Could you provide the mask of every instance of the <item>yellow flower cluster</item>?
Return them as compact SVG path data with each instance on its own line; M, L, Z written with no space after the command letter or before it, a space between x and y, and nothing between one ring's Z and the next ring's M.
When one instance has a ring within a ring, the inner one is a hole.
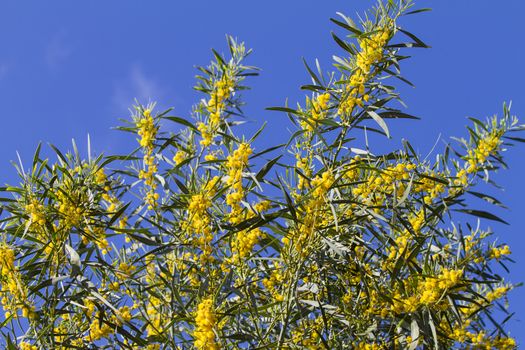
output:
M373 173L362 183L352 189L352 194L361 200L364 205L371 206L383 206L387 197L396 193L398 199L402 197L406 189L405 181L410 178L410 172L415 169L415 165L411 163L405 163L401 162L394 165L388 166L378 174ZM380 210L375 207L376 212Z
M298 190L302 190L308 188L309 188L309 179L312 175L312 171L310 165L310 161L309 157L302 157L300 153L296 153L296 169L302 173L302 175L297 174L297 186Z
M199 303L195 315L195 322L196 326L193 335L195 339L194 344L197 349L208 350L217 350L220 348L215 339L215 334L214 329L216 325L217 321L212 298L206 298Z
M500 350L513 350L517 348L516 340L510 337L496 337L496 338L492 340L491 348L494 348Z
M181 164L187 158L187 154L185 151L181 150L177 151L173 158L174 163L177 165Z
M423 198L424 203L431 204L434 199L438 198L441 194L445 192L446 188L446 185L433 179L429 177L434 177L438 178L441 174L436 174L433 172L431 172L423 175L430 176L428 177L422 176L418 180L415 184L414 189L415 192L426 193L426 194Z
M82 235L82 240L86 245L89 241L93 241L101 251L104 256L107 252L111 250L111 248L107 240L106 235L106 231L104 227L96 224L97 223L92 223L87 227L86 231L88 234Z
M145 149L145 153L150 154L153 152L154 147L154 143L158 131L158 127L156 126L150 109L145 109L142 114L144 114L136 121L136 127L138 128L138 132L137 132L140 137L139 143L141 147Z
M415 312L420 306L430 306L435 305L441 301L448 290L458 286L461 282L463 278L463 270L449 269L445 268L438 276L427 276L420 280L415 279L416 283L414 287L415 293L406 298L403 298L400 292L396 291L394 294L394 301L391 309L395 314L406 312ZM408 282L405 281L406 287L408 287Z
M327 170L320 175L315 177L311 182L312 189L310 193L310 197L304 202L304 207L300 212L302 216L302 220L290 233L290 237L284 236L282 240L286 248L293 245L295 251L301 255L305 256L309 252L308 248L310 239L312 239L317 227L327 223L324 217L323 206L325 202L325 197L335 181L334 176L330 170Z
M150 285L151 285L155 284L156 276L156 271L157 269L156 262L153 255L147 255L145 259L146 270L145 281Z
M388 308L384 305L382 300L378 293L374 290L369 292L367 296L363 291L358 294L358 300L362 300L362 307L366 307L362 312L366 315L373 316L378 315L384 318L389 314Z
M150 294L148 300L147 309L146 307L146 312L148 316L148 323L146 329L147 334L150 336L157 336L163 334L164 330L164 321L162 317L161 307L165 304L165 301L155 296Z
M129 264L125 262L120 262L118 266L117 267L117 275L121 280L125 280L131 276L136 269L136 267L131 264Z
M381 350L386 348L383 345L375 343L355 342L353 344L353 349L358 350Z
M263 286L267 289L275 300L280 302L284 300L284 296L279 290L285 280L284 274L280 265L276 265L270 274L269 278L264 278L262 281Z
M227 157L226 165L227 177L226 183L231 187L226 197L226 202L230 209L228 216L229 222L235 225L255 216L259 212L267 210L269 206L269 202L264 201L255 205L255 212L251 211L247 212L243 211L241 203L245 196L245 191L242 184L242 174L244 169L248 164L248 159L253 151L248 143L241 143L235 151ZM237 232L231 242L231 251L232 255L227 262L239 263L241 259L249 255L253 248L261 238L263 234L259 228L248 229Z
M15 251L4 243L0 243L0 262L1 282L0 284L2 296L0 300L5 312L5 318L14 317L12 318L17 318L17 313L20 309L22 312L22 316L31 318L34 317L34 307L30 305L27 299L28 292L27 287L22 280L19 272L15 265Z
M468 150L467 163L467 172L472 173L476 172L479 168L487 159L488 157L496 151L501 143L500 134L496 131L492 131L494 132L489 133L479 140L476 148Z
M467 171L464 169L460 169L456 174L455 178L453 179L452 184L455 187L449 188L449 194L451 195L455 195L462 192L463 190L467 188L469 184L469 180Z
M500 285L500 286L488 291L483 297L479 297L469 304L466 303L462 305L460 309L461 313L467 317L474 314L482 308L490 307L492 302L498 299L500 299L507 295L507 294L512 288L512 286Z
M231 243L231 249L232 255L228 262L232 262L235 264L239 263L241 259L246 257L252 252L253 248L260 240L264 235L260 228L256 228L252 229L247 229L237 232L234 238ZM263 201L255 204L254 208L255 212L254 211L250 211L245 215L245 219L249 219L254 217L258 214L263 212L269 209L270 205L270 201Z
M27 342L21 342L19 345L21 350L38 350L38 347Z
M229 221L233 224L237 224L243 220L242 209L240 203L244 197L245 193L242 183L242 174L245 167L247 166L249 157L253 151L248 143L241 143L233 153L227 157L226 165L227 175L226 184L230 186L230 190L226 197L226 203L230 206Z
M346 95L340 103L338 110L338 114L344 117L350 116L356 105L362 107L363 105L363 101L367 102L369 99L369 95L364 93L365 91L365 83L367 79L366 75L360 70L356 70L350 78L349 82L346 88Z
M485 300L486 298L488 302L492 302L505 296L511 288L508 286L500 286L489 292L485 295Z
M467 349L480 350L489 350L493 349L504 350L512 350L516 349L516 341L510 337L502 337L498 336L493 338L487 335L485 331L477 332L476 333L468 331L466 329L470 323L470 320L466 320L462 326L459 326L449 332L449 338L461 343L467 343L468 345Z
M106 174L103 168L99 168L95 173L94 176L94 180L97 185L101 186L105 186L108 179ZM110 187L109 186L104 190L109 191L110 189Z
M113 328L109 325L105 323L101 320L101 316L98 311L93 317L92 321L89 328L89 332L88 341L95 341L107 337L113 333Z
M383 269L393 268L395 264L396 259L400 257L408 252L409 244L414 242L413 234L418 235L425 221L425 214L423 210L419 210L415 215L411 215L408 219L408 221L412 230L403 230L395 239L395 244L387 248L388 256L383 265Z
M212 144L216 132L221 120L221 116L225 109L226 102L232 94L236 82L230 77L228 73L224 73L221 79L215 82L211 95L206 107L209 114L208 125L202 122L198 123L197 127L202 137L200 143L204 148Z
M132 318L133 317L129 306L124 306L118 309L118 317L116 317L117 321L116 323L120 325L122 325L122 321L125 322L129 322Z
M95 314L95 304L90 300L85 300L84 302L91 319L91 322L89 328L89 334L83 338L85 341L92 342L102 339L107 338L116 332L116 328L110 324L121 326L126 322L129 322L132 318L131 310L129 306L123 306L116 310L116 314L114 314L105 322L98 310ZM64 335L68 333L67 329L64 328L65 323L63 321L58 328L55 328L55 333ZM64 339L60 339L61 343ZM61 338L65 338L62 335Z
M33 230L36 235L36 237L44 246L44 251L47 256L51 253L53 244L49 242L49 238L46 232L46 207L36 199L34 198L27 203L24 208L29 217L29 222L31 222L30 228Z
M95 173L94 176L96 184L101 187L103 191L102 195L102 199L107 202L107 211L110 215L115 212L122 204L120 200L112 193L112 189L107 177L103 168L99 168ZM125 229L127 225L127 216L121 216L118 223L118 229ZM126 241L129 241L129 237L126 235Z
M321 175L316 177L312 180L311 184L313 188L313 192L312 193L315 204L319 204L323 202L325 194L328 192L335 180L335 179L331 171L324 171Z
M320 341L320 334L322 334L323 329L325 326L323 317L319 316L312 320L305 320L303 319L297 327L293 329L291 333L292 337L292 343L295 345L305 349L312 350L317 350L326 349L325 345Z
M71 227L80 225L85 221L85 217L88 211L88 196L84 188L75 189L73 184L70 179L66 179L61 187L56 192L58 203L58 210L63 218L62 222L67 232ZM95 183L100 186L104 186L103 191L102 198L108 201L112 200L107 192L109 190L109 186L104 185L107 179L103 169L99 169L93 176ZM105 241L105 230L95 232L88 232L93 236L89 237L83 234L82 239L85 244L86 243L91 240L91 237L95 237L96 242L99 238L103 240L101 244L107 247L107 241ZM85 163L83 165L75 168L74 172L81 174L83 168L85 168L89 165ZM93 229L90 225L89 230ZM88 223L91 225L94 223Z
M155 175L157 172L157 165L153 154L154 148L154 143L158 130L158 126L155 125L155 122L150 109L145 109L143 112L141 117L137 120L136 125L138 129L138 134L140 137L139 143L143 150L143 156L144 170L139 171L139 179L143 179L148 189L145 200L148 205L148 209L151 210L157 206L157 201L160 195L156 192L157 184L155 180Z
M28 203L25 207L26 212L29 214L30 220L33 224L41 226L43 226L46 224L45 207L45 206L35 199L32 199L29 204Z
M303 129L308 132L313 132L318 122L326 118L328 106L330 99L330 93L325 93L323 94L319 94L316 98L311 100L307 97L306 105L310 107L307 112L308 116L304 119L300 121L300 124Z
M461 169L457 174L456 176L456 180L455 180L453 185L466 187L468 184L468 180L467 173L465 169Z
M201 192L191 196L188 206L188 215L186 220L182 221L181 226L184 231L186 231L189 237L202 251L200 258L202 263L213 260L211 243L213 239L213 236L211 224L211 218L208 211L212 204L212 199L215 193L217 185L220 180L221 179L217 176L210 180Z
M210 125L214 126L219 124L221 115L225 108L225 102L232 94L234 86L234 80L230 78L229 74L225 73L219 81L215 82L213 91L210 99L207 104L207 109L210 114Z
M359 43L361 50L357 55L356 59L356 63L360 70L366 74L370 73L372 65L380 61L383 57L383 51L384 47L387 43L390 38L390 30L386 28L381 28L373 34L368 37L365 37L359 40Z
M508 245L505 245L501 247L494 247L490 250L489 257L489 258L494 259L499 259L504 256L506 255L510 255L511 253L511 251Z
M61 218L59 227L63 227L66 231L74 227L78 227L83 222L85 211L85 205L87 201L86 195L74 189L71 179L65 179L63 185L55 192L57 199L57 208Z
M437 302L441 296L442 292L457 285L461 280L463 276L463 270L454 270L444 269L441 273L437 278L426 278L420 287L422 291L420 301L421 304L428 305Z
M218 155L217 152L211 152L213 153L209 153L205 155L205 161L214 161L218 159Z
M354 158L349 161L345 168L344 177L347 181L352 182L358 181L360 172L359 169L359 162L361 161L361 157L357 154Z
M389 39L391 34L389 28L382 28L368 37L363 38L359 40L360 50L356 57L356 68L350 78L344 95L339 106L338 113L343 117L350 116L356 105L362 107L363 101L367 102L369 98L368 94L365 94L365 84L373 74L371 70L373 65L381 61L383 57L383 50Z
M190 214L189 215L191 219L190 222L190 226L193 232L193 233L202 235L201 241L199 242L201 246L211 241L212 237L211 236L210 218L207 211L211 206L211 199L207 193L206 194L202 193L203 194L196 194L191 197L188 208ZM209 246L205 250L211 249Z
M145 155L143 161L144 159L144 165L146 170L141 170L139 173L139 179L143 179L146 186L148 186L148 190L145 197L145 201L148 205L149 210L156 208L158 199L159 199L159 194L156 192L157 184L155 180L155 175L157 172L157 165L155 159L153 155Z
M157 286L159 278L157 272L157 265L153 255L148 255L145 260L146 264L146 270L145 281L152 289L152 293L148 293L146 311L148 322L146 327L146 331L149 336L158 336L163 334L171 317L169 313L170 308L165 306L170 305L171 298L169 294L164 294L163 289ZM171 265L175 255L172 253L167 257L169 258L168 265ZM166 279L171 278L162 271L161 276ZM173 267L167 266L169 270L173 271ZM152 288L158 287L158 289L156 290Z

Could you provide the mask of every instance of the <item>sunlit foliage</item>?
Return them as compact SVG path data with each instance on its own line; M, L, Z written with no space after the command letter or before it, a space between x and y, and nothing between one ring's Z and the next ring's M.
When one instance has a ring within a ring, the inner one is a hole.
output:
M335 71L327 74L306 64L311 79L303 105L267 108L288 115L293 134L287 143L260 150L256 141L263 128L254 135L242 136L239 131L243 116L241 95L247 77L257 75L257 69L244 63L251 50L228 36L229 56L215 52L212 64L200 68L196 89L204 95L188 118L174 116L171 110L159 112L153 104L133 106L131 118L118 128L136 139L136 148L129 155L81 156L76 147L67 155L52 147L59 160L52 162L38 148L29 168L19 165L20 185L1 187L0 257L3 348L16 349L388 349L416 348L513 349L517 343L505 332L507 293L516 286L500 276L512 253L508 245L494 242L492 231L479 225L487 220L503 221L491 213L468 208L470 194L499 206L497 199L473 190L482 183L492 183L491 174L505 165L501 154L516 138L508 135L524 129L505 105L502 118L473 119L466 138L449 143L432 161L420 158L409 143L387 154L377 154L360 140L365 133L377 133L390 137L387 119L417 119L400 111L394 84L408 82L399 73L407 49L427 46L414 35L401 28L403 16L418 13L410 0L380 2L356 23L344 16L332 20L345 35L332 36L344 52L335 59ZM469 214L481 218L476 225L457 225L458 214L465 221ZM167 123L173 123L179 132L168 132Z

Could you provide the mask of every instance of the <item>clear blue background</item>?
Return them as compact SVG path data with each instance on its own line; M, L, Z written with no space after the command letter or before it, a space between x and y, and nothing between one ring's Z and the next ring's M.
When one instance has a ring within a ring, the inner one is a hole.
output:
M253 90L245 94L248 105L246 111L252 121L251 130L267 119L270 125L262 141L266 144L286 141L289 134L286 116L266 111L265 107L283 105L286 97L293 101L304 101L299 85L309 82L300 57L312 62L319 57L324 70L331 69L331 54L344 55L330 39L330 31L335 29L328 19L339 10L355 18L355 13L372 5L374 1L314 1L310 0L278 1L139 1L135 0L89 1L9 1L0 2L0 183L17 181L14 170L9 163L19 150L26 167L39 141L50 142L64 149L70 147L70 139L74 137L84 150L88 132L97 152L126 153L137 144L127 135L109 129L117 124L117 118L126 118L133 99L158 101L161 107L174 106L176 115L187 116L192 104L201 97L192 90L195 72L193 65L205 65L210 60L210 47L225 51L224 34L229 33L247 42L255 51L249 62L262 68L261 76L250 80ZM502 101L513 101L513 112L525 120L524 73L522 68L525 30L520 22L525 11L525 2L519 0L493 1L442 0L417 2L419 7L433 7L434 11L404 18L400 24L433 46L430 50L416 49L409 51L415 58L403 63L404 73L417 87L399 86L410 113L424 118L418 122L396 122L392 124L393 139L374 145L381 149L399 146L401 137L409 139L422 154L427 154L441 134L440 145L451 136L465 136L466 116L484 117L501 112ZM512 170L499 173L496 178L506 191L494 191L512 210L492 210L509 222L510 226L486 223L495 229L500 239L511 244L514 260L512 282L522 281L525 268L525 241L523 229L525 188L521 184L525 175L524 147L509 150L506 158ZM511 293L511 307L517 314L509 329L520 342L524 342L525 293L521 287ZM481 203L473 201L473 207L483 208Z

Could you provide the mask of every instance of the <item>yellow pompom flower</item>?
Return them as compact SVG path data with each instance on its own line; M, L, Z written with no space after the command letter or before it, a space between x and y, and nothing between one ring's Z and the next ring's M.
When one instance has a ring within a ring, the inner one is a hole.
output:
M158 127L155 123L155 121L151 113L151 109L148 108L143 111L141 116L136 121L137 132L140 137L139 142L144 154L143 158L144 170L139 171L139 178L144 180L145 185L148 187L144 199L149 210L151 210L157 207L157 202L159 198L159 194L155 192L157 185L155 178L157 171L157 164L153 152L155 147L154 143L158 131Z
M195 315L195 324L196 326L193 335L195 339L194 344L197 349L208 350L217 350L220 348L215 339L215 334L214 329L217 323L217 319L214 308L212 298L206 298L199 303Z

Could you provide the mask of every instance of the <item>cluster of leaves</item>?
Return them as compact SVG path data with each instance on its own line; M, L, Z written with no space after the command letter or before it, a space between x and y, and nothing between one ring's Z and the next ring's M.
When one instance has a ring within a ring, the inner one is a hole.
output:
M119 129L136 135L139 147L128 156L82 157L76 149L65 155L53 147L59 162L52 163L37 149L30 169L18 168L21 185L2 188L0 234L1 300L5 313L1 331L8 349L146 349L295 348L320 349L453 348L513 349L516 345L503 328L509 316L501 301L514 286L504 282L496 265L509 261L510 247L493 243L490 231L454 224L455 211L501 222L494 214L467 207L468 194L498 205L496 198L472 190L480 182L491 182L489 175L503 165L503 148L520 139L508 134L523 129L505 106L503 117L473 122L469 139L460 139L455 148L449 144L433 163L421 158L407 141L403 149L382 155L353 147L359 129L390 136L386 119L418 119L391 107L400 98L388 82L394 78L406 82L400 73L401 49L426 46L421 40L398 25L401 16L417 13L410 1L379 3L357 25L344 15L332 21L346 33L344 37L332 35L346 57L335 57L336 71L327 75L306 66L312 79L304 105L268 108L286 113L296 129L288 143L257 152L253 145L263 128L248 139L235 135L243 116L240 94L246 77L257 75L257 69L243 64L250 51L229 37L230 58L215 52L211 66L200 68L198 89L206 96L194 107L191 120L170 115L171 109L157 114L153 105L135 105L131 120ZM162 131L162 124L175 122L182 130L175 134Z

